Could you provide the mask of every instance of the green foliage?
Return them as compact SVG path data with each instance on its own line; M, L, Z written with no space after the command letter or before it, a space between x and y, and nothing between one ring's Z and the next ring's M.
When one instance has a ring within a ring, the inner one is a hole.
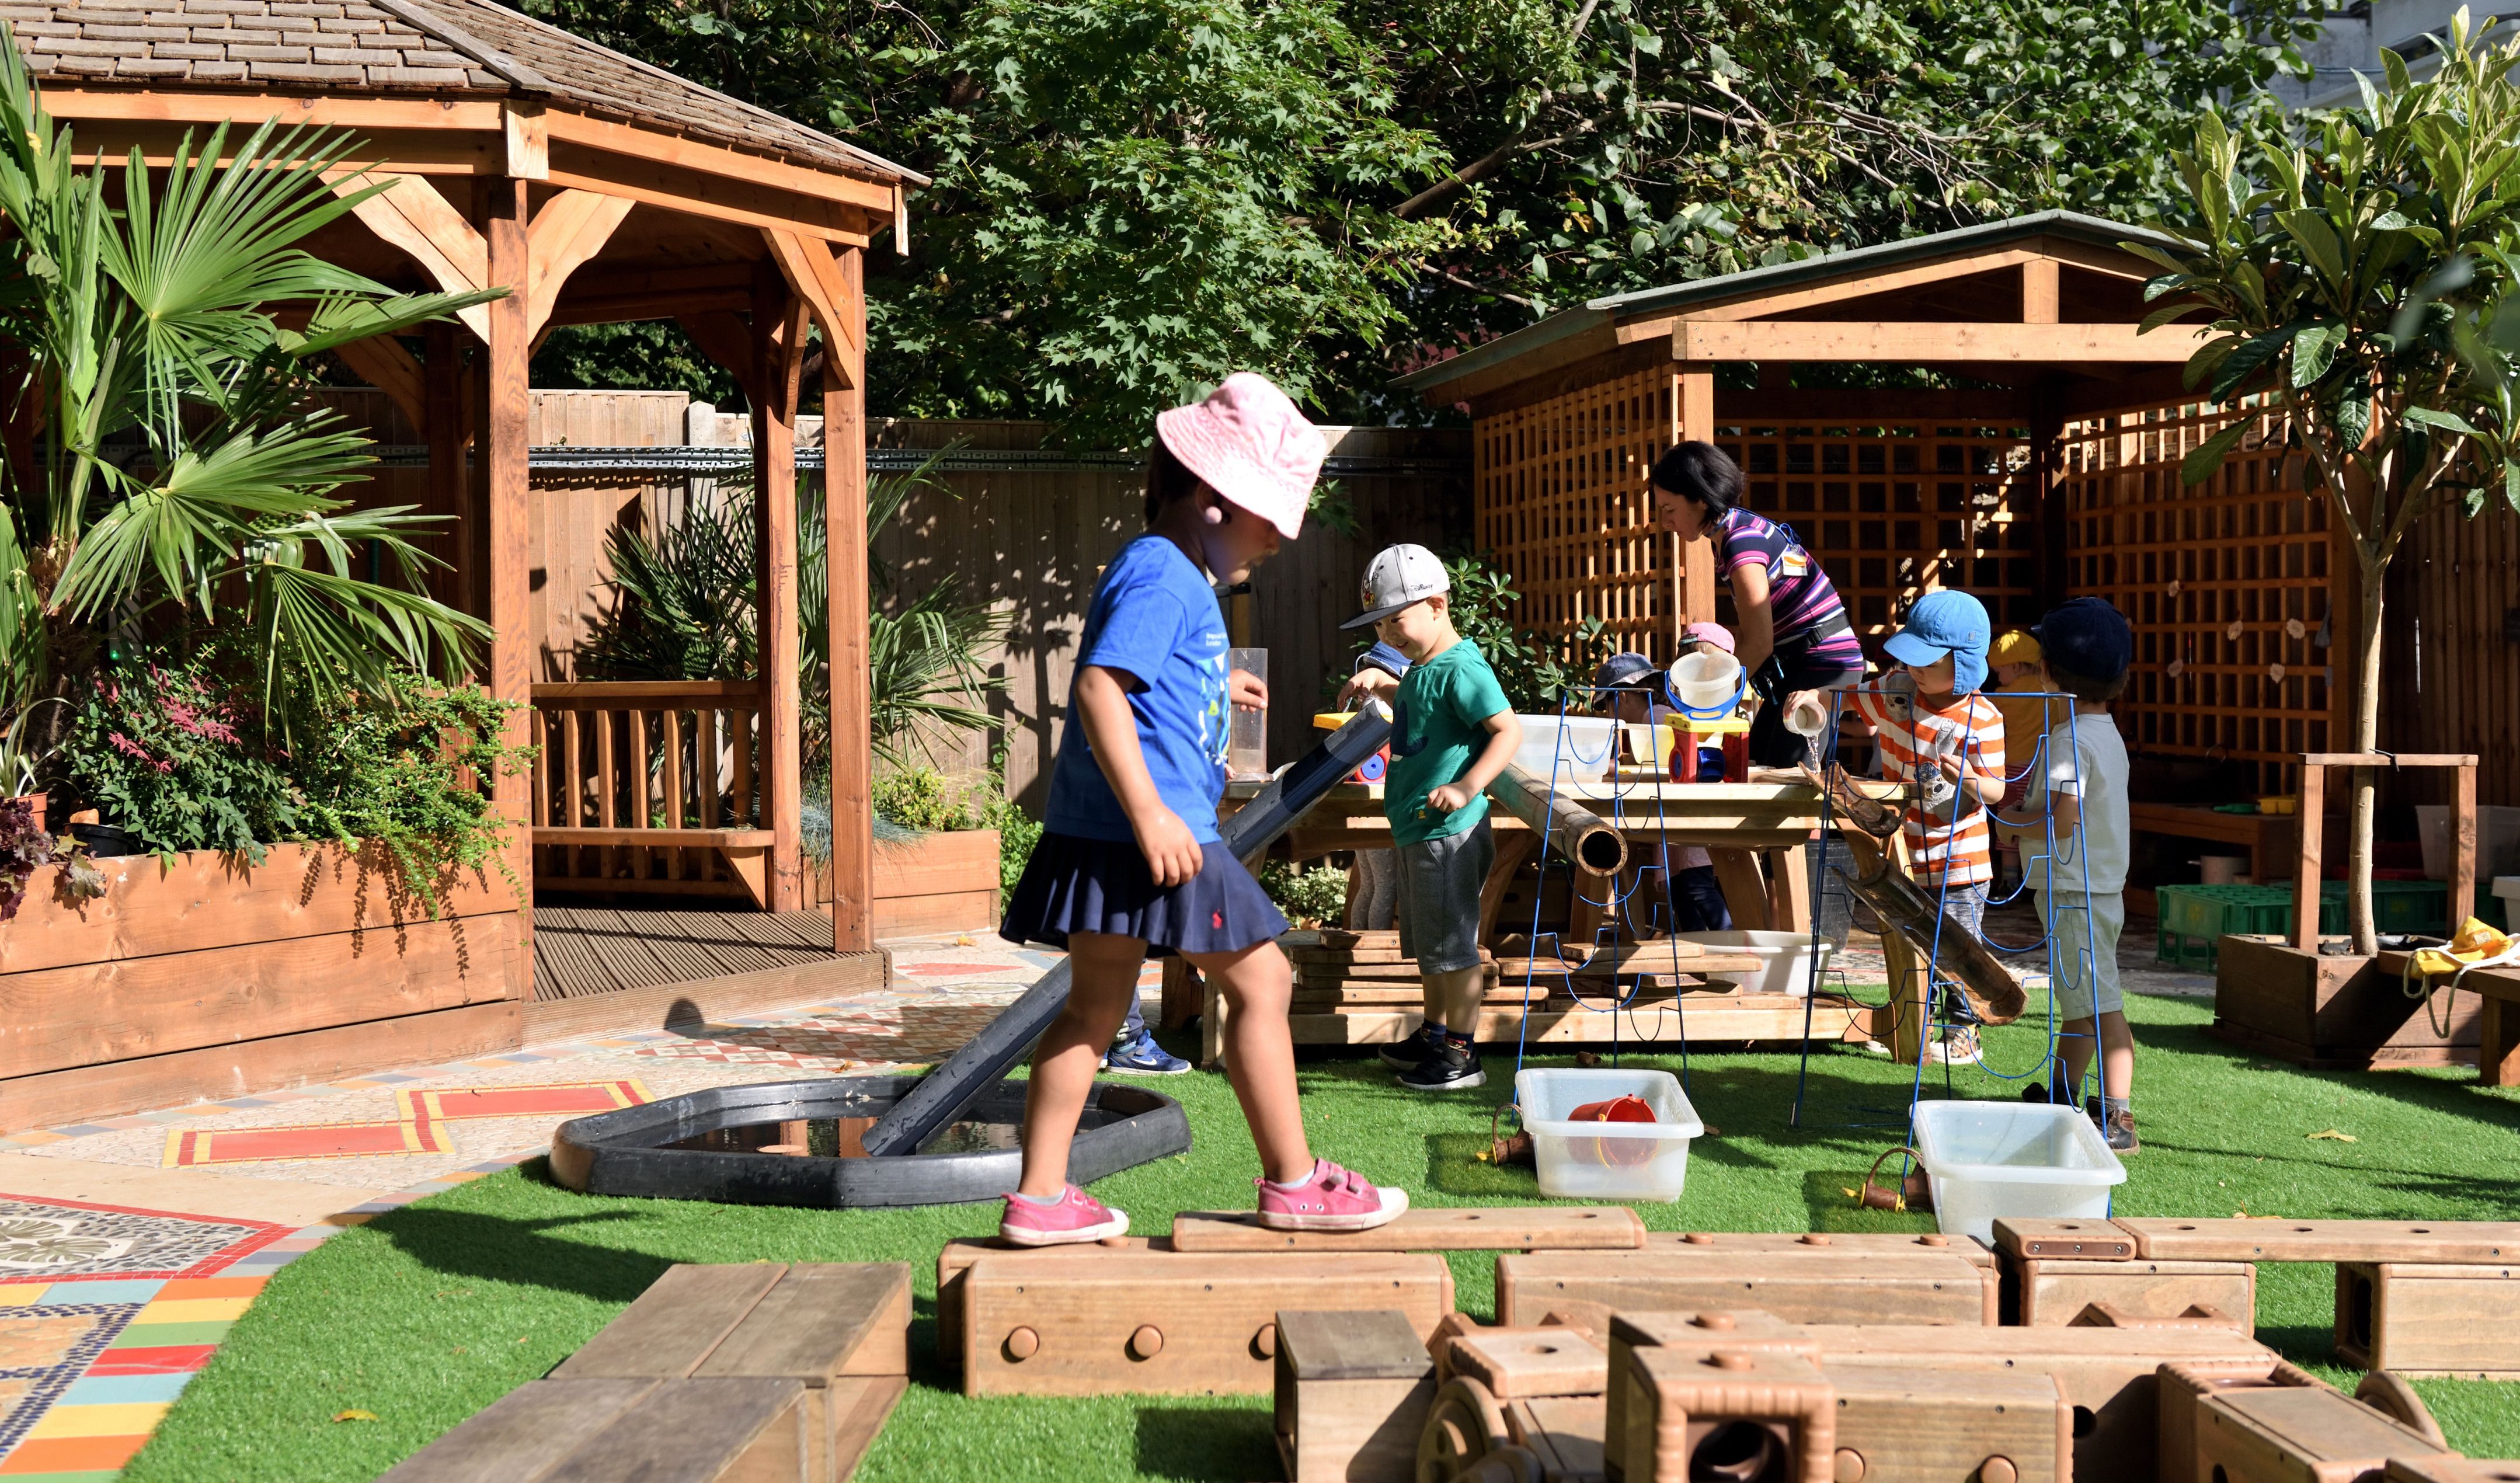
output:
M634 526L617 525L608 533L605 555L619 600L596 620L577 652L583 673L595 679L647 680L750 679L754 672L757 582L752 488L747 482L719 485L714 500L696 488L678 519L652 536Z
M1451 585L1450 611L1456 633L1479 646L1515 711L1527 714L1554 713L1565 691L1589 685L1595 668L1611 652L1600 618L1585 618L1569 645L1561 650L1515 626L1509 616L1517 600L1510 577L1477 554L1453 554L1443 559Z
M872 783L873 805L878 817L902 829L917 832L967 831L981 827L974 814L974 788L954 782L931 768L916 767L878 772Z
M304 799L305 833L350 845L373 842L391 855L404 887L433 916L442 890L464 873L491 869L521 889L502 850L514 825L494 812L489 790L499 776L520 774L531 766L531 749L506 746L501 728L521 703L496 699L475 686L443 687L412 678L380 695L344 695L324 708L289 765Z
M305 815L303 797L284 769L285 758L261 737L250 693L216 653L160 650L99 676L77 713L64 749L66 769L83 797L101 808L106 823L129 831L161 855L204 849L243 855L258 865L269 842L292 837Z
M536 388L682 390L724 411L742 406L744 400L731 374L699 352L672 320L659 320L610 324L557 327L534 356L529 371L530 384Z
M1045 824L1032 818L1016 802L1001 794L988 801L981 818L981 827L999 830L1001 841L1000 879L1002 893L1012 895L1045 831Z
M1291 922L1335 925L1344 921L1347 891L1347 872L1325 865L1307 870L1285 860L1265 859L1255 878Z

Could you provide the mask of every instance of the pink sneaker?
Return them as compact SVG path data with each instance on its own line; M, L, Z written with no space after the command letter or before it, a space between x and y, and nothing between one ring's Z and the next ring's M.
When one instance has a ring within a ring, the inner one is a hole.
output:
M1108 1208L1070 1183L1056 1205L1044 1206L1009 1194L1000 1230L1001 1238L1012 1244L1030 1247L1091 1242L1125 1235L1130 1225L1126 1213Z
M1406 1191L1377 1188L1361 1176L1327 1160L1317 1160L1310 1177L1300 1186L1289 1191L1259 1179L1258 1219L1263 1228L1284 1231L1353 1232L1374 1229L1395 1220L1410 1207Z

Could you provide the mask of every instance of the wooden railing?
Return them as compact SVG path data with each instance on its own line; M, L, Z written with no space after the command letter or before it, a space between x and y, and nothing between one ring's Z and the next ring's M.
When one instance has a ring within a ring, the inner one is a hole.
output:
M760 826L764 791L758 762L762 686L756 681L541 683L532 687L532 741L539 749L534 770L531 818L535 888L743 896L766 908L768 856L775 833Z

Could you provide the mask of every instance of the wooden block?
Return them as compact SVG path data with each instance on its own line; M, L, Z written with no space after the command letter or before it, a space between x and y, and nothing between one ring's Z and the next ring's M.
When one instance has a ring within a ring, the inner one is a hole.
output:
M2219 1311L2246 1331L2254 1328L2254 1265L2243 1262L2031 1258L2014 1261L2006 1281L2007 1307L2022 1326L2073 1325L2089 1304L2101 1303L2134 1317L2172 1318L2199 1305Z
M1182 1212L1176 1216L1172 1234L1173 1249L1185 1252L1283 1251L1415 1251L1455 1250L1634 1249L1644 1245L1645 1230L1636 1211L1625 1206L1413 1208L1389 1224L1372 1231L1347 1234L1276 1232L1261 1227L1254 1212Z
M2024 1483L2068 1483L2072 1468L2074 1412L2052 1375L2002 1372L1916 1371L1841 1361L1828 1364L1823 1371L1837 1397L1834 1477L1866 1483L1972 1483L1976 1480L2009 1479Z
M1508 1324L1524 1325L1572 1301L1602 1302L1620 1310L1690 1310L1757 1308L1791 1323L1995 1325L2001 1288L1998 1274L1950 1251L1864 1252L1822 1247L1737 1252L1690 1252L1661 1247L1634 1252L1540 1253L1499 1256L1497 1271L1498 1313Z
M670 1268L585 1345L552 1371L552 1378L679 1378L691 1375L742 1323L788 1271L785 1263L730 1265L679 1264Z
M487 1478L535 1480L609 1427L660 1382L646 1378L545 1379L522 1385L444 1434L382 1476L391 1483L474 1483Z
M2014 1257L2096 1260L2128 1260L2137 1254L2136 1236L2111 1221L2046 1219L1998 1219L1994 1225L1995 1245L2002 1251Z
M2520 1222L2453 1221L2284 1221L2272 1219L2213 1219L2127 1218L2114 1222L2135 1236L2140 1257L2184 1260L2482 1264L2520 1259Z
M1830 1250L1867 1253L1905 1253L1916 1251L1948 1251L1961 1255L1980 1267L1995 1269L1998 1264L1995 1251L1972 1236L1926 1233L1703 1233L1648 1232L1644 1243L1647 1249L1720 1252Z
M1450 1268L1439 1256L1331 1253L1209 1255L1114 1249L1102 1258L1051 1261L992 1254L974 1260L962 1278L963 1361L966 1394L1098 1395L1119 1393L1192 1394L1266 1393L1273 1388L1278 1311L1397 1308L1425 1336L1454 1306Z
M1629 1483L1689 1483L1700 1478L1755 1478L1828 1483L1834 1472L1836 1407L1831 1384L1810 1361L1793 1355L1731 1350L1700 1354L1670 1348L1636 1349L1621 1381L1626 1387L1619 1468Z
M2391 1458L2385 1471L2385 1483L2520 1483L2520 1460L2477 1460L2446 1456L2416 1459Z
M2205 1396L2225 1388L2276 1386L2324 1387L2326 1382L2272 1355L2254 1363L2164 1365L2158 1372L2156 1388L2156 1476L2159 1483L2200 1483L2196 1451L2199 1409Z
M1801 1326L1788 1324L1768 1313L1755 1310L1689 1312L1624 1311L1612 1314L1604 1306L1597 1333L1607 1345L1606 1374L1614 1380L1630 1373L1632 1354L1639 1348L1666 1347L1708 1355L1717 1349L1790 1354L1817 1362L1820 1348ZM1605 1433L1609 1449L1608 1470L1614 1477L1624 1470L1629 1388L1614 1382L1607 1389Z
M833 1483L847 1483L908 1388L905 1375L845 1376L832 1382L822 1395L829 1431L825 1433L829 1471L817 1471L813 1476Z
M1450 1340L1452 1372L1478 1380L1500 1401L1565 1396L1599 1396L1607 1389L1607 1354L1602 1346L1579 1329L1562 1325L1526 1327L1494 1327L1462 1334Z
M2326 1385L2271 1384L2218 1388L2200 1398L2196 1409L2195 1478L2229 1483L2351 1483L2381 1470L2391 1457L2439 1457L2450 1451L2437 1441Z
M1597 1395L1526 1398L1503 1403L1508 1434L1540 1461L1543 1483L1603 1483L1607 1476L1604 1434L1606 1419L1602 1397Z
M2520 1379L2520 1266L2340 1262L2336 1276L2335 1350L2340 1363L2404 1374Z
M875 1388L843 1381L898 1379L907 1375L907 1335L910 1313L909 1268L903 1263L878 1264L796 1264L692 1372L699 1378L790 1377L806 1387L804 1406L813 1477L832 1478L854 1466L854 1456L840 1465L841 1432L854 1426L865 1430L861 1454L907 1385Z
M1484 1331L1488 1327L1467 1314L1455 1312L1444 1315L1425 1342L1439 1386L1454 1378L1451 1367L1452 1355L1452 1340L1460 1335Z
M664 1380L559 1464L532 1480L537 1483L806 1483L809 1449L803 1386L789 1379L749 1378Z
M2239 1318L2204 1304L2192 1305L2177 1314L2153 1315L2133 1313L2106 1302L2092 1302L2086 1305L2068 1326L2129 1328L2223 1327L2245 1332L2253 1331L2253 1325L2243 1323Z
M1327 1312L1281 1311L1277 1316L1275 1431L1290 1483L1414 1483L1418 1444L1435 1390L1434 1365L1418 1329L1405 1311L1384 1309Z
M2157 1446L2157 1373L2165 1363L2250 1370L2278 1363L2272 1351L2248 1336L2229 1329L1995 1328L1974 1330L1926 1326L1812 1326L1807 1332L1820 1347L1822 1370L1840 1362L1900 1368L1911 1371L2005 1372L2053 1376L2075 1414L2075 1472L2084 1479L2149 1479Z
M961 1366L963 1333L962 1303L965 1278L970 1265L985 1255L1019 1260L1057 1261L1110 1258L1116 1254L1170 1250L1169 1236L1158 1241L1143 1236L1126 1236L1116 1245L1068 1245L1044 1248L1019 1248L993 1238L957 1238L946 1241L939 1254L936 1310L938 1355L940 1362L950 1369Z

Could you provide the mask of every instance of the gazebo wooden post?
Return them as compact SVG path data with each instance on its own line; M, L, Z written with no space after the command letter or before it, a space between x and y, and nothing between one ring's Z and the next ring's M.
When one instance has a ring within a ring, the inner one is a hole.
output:
M1677 551L1674 615L1669 638L1676 645L1682 630L1690 622L1715 621L1718 615L1712 541L1681 542L1676 536L1668 538ZM1673 442L1713 440L1716 432L1715 390L1712 365L1676 365L1673 378Z
M757 660L764 691L759 751L765 824L773 832L768 904L773 911L801 910L805 904L801 865L801 747L794 431L807 319L806 301L790 292L775 265L765 262L755 276L751 323L758 394L751 399L757 554Z
M865 319L862 250L851 248L835 253L842 293L834 309L843 322L835 335L828 325L824 380L828 600L829 606L832 909L835 951L865 951L875 946L871 888L874 867L871 739L868 728L871 704L864 372Z
M483 223L487 282L511 288L508 294L485 305L488 333L476 431L477 534L467 544L477 555L486 601L482 615L492 628L487 668L488 690L499 699L517 702L506 727L509 745L527 744L533 638L528 623L530 577L528 441L530 337L526 290L529 274L527 182L502 176L485 182ZM511 771L498 777L492 796L499 814L514 826L507 854L517 881L531 880L529 775ZM531 916L529 899L519 915L521 994L531 993Z
M443 602L464 611L475 611L469 564L462 560L463 514L469 506L465 449L466 413L462 362L464 341L472 337L460 324L439 321L424 328L424 425L422 432L428 452L426 514L450 519L422 539L425 549L449 562L449 569L431 573L430 588Z

